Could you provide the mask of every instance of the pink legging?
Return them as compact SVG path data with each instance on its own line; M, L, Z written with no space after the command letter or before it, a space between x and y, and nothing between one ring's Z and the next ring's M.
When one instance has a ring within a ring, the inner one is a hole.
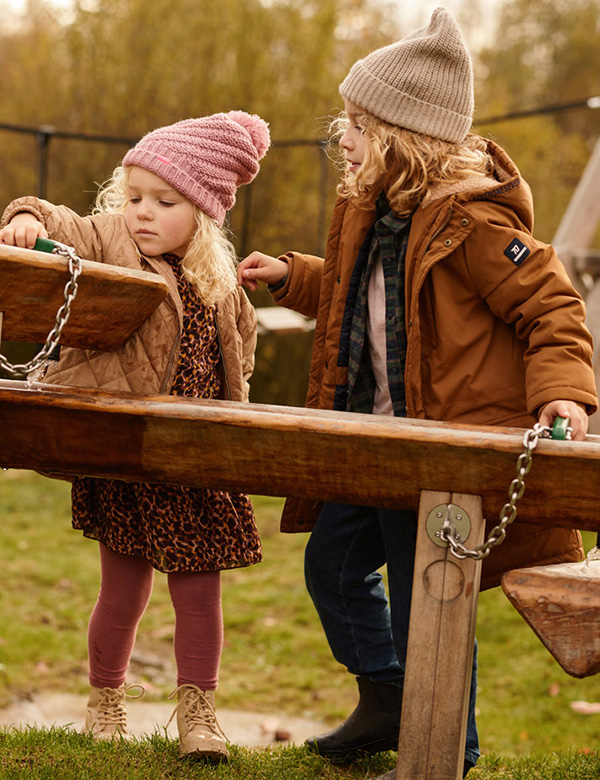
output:
M88 629L89 679L92 686L116 688L124 683L139 623L151 596L154 570L149 562L142 558L114 553L100 543L101 581L99 596L91 616ZM223 626L221 602L220 571L195 573L175 572L167 574L170 594L175 613L174 651L177 668L177 685L191 683L204 690L213 690L217 687L219 666L223 643Z

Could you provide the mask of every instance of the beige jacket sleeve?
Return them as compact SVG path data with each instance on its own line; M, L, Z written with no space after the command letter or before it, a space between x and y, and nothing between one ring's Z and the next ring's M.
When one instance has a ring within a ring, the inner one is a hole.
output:
M27 212L36 217L46 228L50 238L73 247L82 258L98 262L108 262L120 265L131 265L131 261L123 263L121 258L107 256L118 250L118 244L123 248L122 235L122 216L111 214L101 214L82 217L64 205L56 205L33 196L26 196L13 201L6 207L0 222L0 227L5 227L17 213ZM121 240L115 241L117 233ZM126 254L131 254L129 248Z

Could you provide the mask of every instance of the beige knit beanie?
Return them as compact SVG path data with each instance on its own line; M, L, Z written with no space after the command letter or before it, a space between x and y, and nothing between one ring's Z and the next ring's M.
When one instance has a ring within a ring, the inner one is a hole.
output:
M442 7L435 9L428 25L417 30L395 43L374 51L354 64L338 90L344 98L378 118L392 124L458 144L465 139L472 122L474 107L473 73L470 55L457 22L447 10Z

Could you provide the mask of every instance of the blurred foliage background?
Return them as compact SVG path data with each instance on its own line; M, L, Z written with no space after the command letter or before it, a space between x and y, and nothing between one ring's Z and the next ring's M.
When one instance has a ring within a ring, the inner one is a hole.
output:
M293 248L321 255L337 181L335 150L326 147L327 120L342 108L337 87L354 61L376 47L391 43L427 21L434 5L445 4L459 19L474 58L476 77L475 131L498 141L515 160L531 186L536 204L536 237L550 243L597 139L600 113L585 106L585 99L600 94L600 0L456 0L444 3L415 2L408 4L384 0L172 0L77 0L70 6L53 4L50 0L29 0L26 13L16 14L8 0L0 0L3 23L0 33L0 207L22 194L38 194L86 213L99 183L108 177L131 143L151 129L189 117L236 109L260 114L269 122L274 143L254 184L241 190L229 222L241 257L254 249L277 255ZM289 336L264 335L260 337L252 401L299 405L303 404L311 335ZM496 121L513 113L579 102L572 110L541 111L525 118ZM270 306L270 296L263 290L251 296L256 306ZM42 160L47 158L47 178L40 182Z

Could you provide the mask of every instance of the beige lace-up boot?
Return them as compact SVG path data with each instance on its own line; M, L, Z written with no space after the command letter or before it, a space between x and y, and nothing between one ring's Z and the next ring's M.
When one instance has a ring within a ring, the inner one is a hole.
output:
M180 756L204 759L215 763L228 760L229 754L226 744L226 737L217 720L215 713L215 691L203 691L195 685L186 684L180 686L169 695L170 700L178 694L179 700L169 721L167 727L176 713L179 736L179 750Z
M98 688L92 685L88 702L84 731L92 733L94 741L109 740L114 738L127 739L131 738L127 730L125 701L126 697L134 699L144 695L144 688L140 685L128 685L124 683L117 688ZM130 693L131 689L138 689L142 691L135 696Z

